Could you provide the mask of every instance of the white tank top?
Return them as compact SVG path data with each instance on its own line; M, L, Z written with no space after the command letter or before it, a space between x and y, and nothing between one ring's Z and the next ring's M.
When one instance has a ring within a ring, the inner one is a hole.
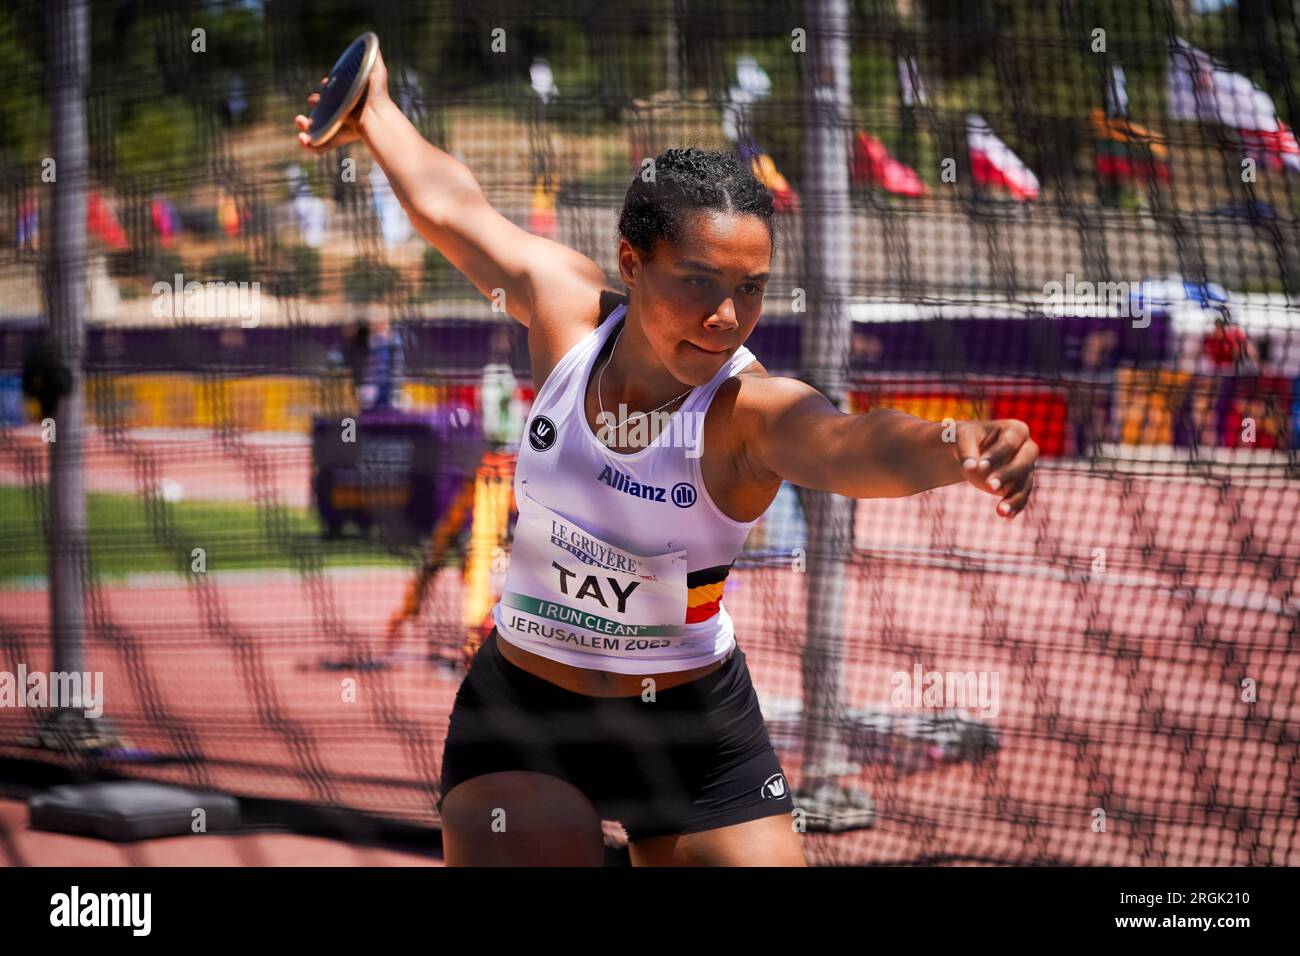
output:
M705 489L700 464L704 415L720 385L756 359L743 344L708 383L693 389L652 443L628 455L606 448L586 421L583 398L596 360L607 340L620 329L627 305L622 304L560 359L535 398L520 445L514 483L518 520L502 597L493 611L500 637L535 654L573 666L625 674L669 673L703 666L724 658L735 644L732 621L721 602L725 578L756 521L737 522L722 513ZM644 438L614 444L645 444ZM646 421L631 415L632 425Z

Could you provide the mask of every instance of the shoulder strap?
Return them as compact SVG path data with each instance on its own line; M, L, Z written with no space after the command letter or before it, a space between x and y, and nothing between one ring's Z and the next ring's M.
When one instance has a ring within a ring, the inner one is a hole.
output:
M626 304L627 300L627 293L621 293L610 290L602 290L600 294L600 301L599 324L603 324L612 312L621 304Z

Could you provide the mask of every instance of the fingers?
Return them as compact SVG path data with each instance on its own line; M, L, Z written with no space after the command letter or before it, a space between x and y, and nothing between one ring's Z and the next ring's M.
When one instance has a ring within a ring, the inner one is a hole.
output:
M1006 463L1014 458L1026 443L1030 442L1028 428L1019 420L1007 420L994 423L996 429L985 436L988 446L983 451L975 471L976 475L983 475L990 490L996 492L1009 481L1009 475L1004 473ZM990 445L987 440L990 436L994 438Z
M1008 434L1007 429L1002 429L991 447L985 450L979 464L979 473L984 474L989 489L996 492L1014 476L1007 464L1016 454L1023 442Z
M312 146L309 133L301 130L297 135L298 140L302 146L314 154L318 155L326 151L323 147Z
M295 126L298 130L297 137L300 145L314 154L319 155L327 151L323 146L312 146L309 132L311 125L310 117L300 113L294 117ZM307 97L307 102L309 106L313 107L319 103L321 96L319 92L312 92ZM328 75L321 77L321 86L324 87L328 82Z
M1028 426L1016 419L992 421L976 421L958 430L957 439L958 458L967 481L1003 499L997 506L997 514L1009 519L1013 518L1026 507L1033 480L1033 470L1039 449L1029 436Z
M998 493L999 489L1003 500L997 507L998 514L1011 519L1026 506L1034 477L1033 470L1039 450L1033 440L1027 440L1020 446L1012 460L990 477L988 484L992 489L996 481L997 487L993 492Z
M997 507L998 514L1010 520L1020 513L1027 505L1034 481L1034 476L1032 472L1027 475L1019 488L1004 498Z
M1003 422L976 422L975 426L962 429L958 435L959 454L964 474L968 481L983 483L987 490L995 493L1006 479L1001 477L996 483L989 481L993 474L1014 451L1016 444L1014 436L1009 436Z

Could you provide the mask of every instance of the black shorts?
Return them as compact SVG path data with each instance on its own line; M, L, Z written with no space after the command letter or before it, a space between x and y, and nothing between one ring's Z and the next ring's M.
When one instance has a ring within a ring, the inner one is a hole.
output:
M693 681L656 692L654 701L643 700L644 695L609 698L576 694L520 669L501 654L495 629L480 647L456 696L443 753L439 803L460 782L490 772L524 769L563 778L585 794L603 819L621 821L631 841L654 836L695 832L777 815L791 816L794 806L787 781L770 742L743 653L738 647L719 668Z

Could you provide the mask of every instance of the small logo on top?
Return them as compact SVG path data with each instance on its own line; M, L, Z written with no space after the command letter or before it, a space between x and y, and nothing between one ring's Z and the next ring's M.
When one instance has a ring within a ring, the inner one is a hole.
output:
M557 429L554 423L547 417L539 415L532 419L528 433L529 443L534 450L541 452L549 449L554 445L557 437Z

